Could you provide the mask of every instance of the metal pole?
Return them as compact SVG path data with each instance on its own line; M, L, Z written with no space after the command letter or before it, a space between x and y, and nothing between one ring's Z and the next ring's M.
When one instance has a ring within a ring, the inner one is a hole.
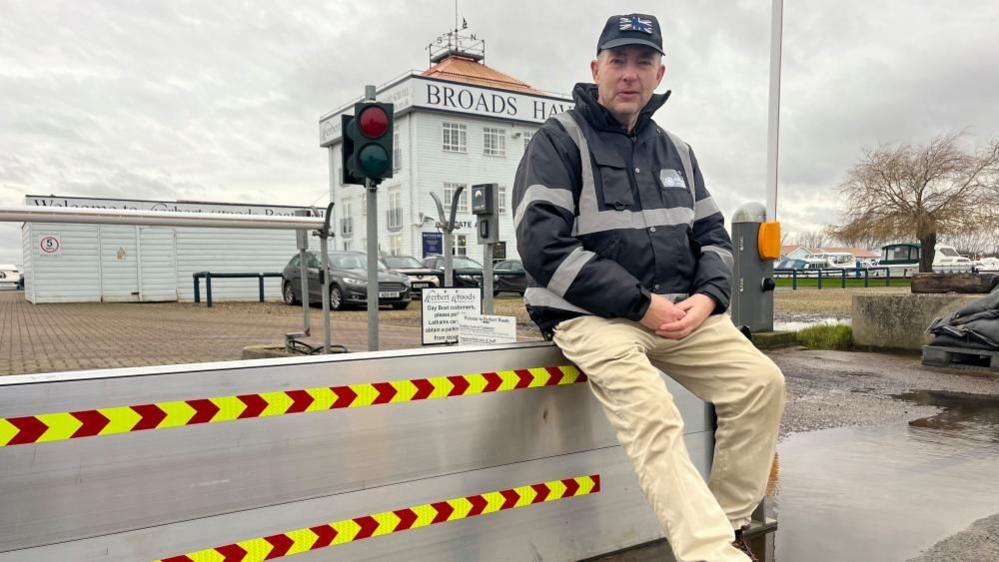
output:
M278 230L314 229L322 226L324 220L320 217L277 216L205 214L206 213L122 210L13 206L0 206L0 222L33 222L40 223L163 226L211 228L244 228Z
M207 271L206 276L206 289L207 307L211 309L213 301L212 298L212 290L211 273Z
M782 16L783 0L772 0L771 37L770 67L769 102L769 116L767 150L767 192L766 205L768 214L767 221L777 221L776 207L777 199L779 128L780 91L782 34Z
M379 291L378 274L378 235L377 184L366 178L365 185L367 196L367 279L368 343L368 351L377 351L379 347L378 332ZM368 101L374 101L376 97L376 89L374 85L366 85L364 97Z
M201 302L200 293L200 280L197 273L193 274L194 292L194 303L198 304Z
M299 253L300 259L300 271L301 293L301 298L303 309L303 331L306 336L310 335L310 321L309 317L310 303L309 285L308 281L307 260L306 250L302 249Z
M259 285L258 290L259 288L259 302L262 303L264 302L264 280L263 273L258 273L259 277L258 276Z
M323 327L324 331L324 353L329 355L331 343L330 316L329 272L328 261L328 244L325 232L321 232L320 237L321 264L322 296Z
M453 276L453 266L452 262L453 258L453 252L452 248L453 244L452 237L452 230L445 228L444 231L443 241L444 249L444 264L445 268L444 273L444 287L454 287Z
M492 262L493 254L493 244L489 243L483 245L483 278L484 304L483 308L484 314L492 315L494 310L493 303L493 295L494 291L493 280L493 266Z
M371 181L366 179L365 184L367 192L367 240L368 270L367 299L368 321L368 351L375 351L379 350L378 329L379 294L378 273L378 261L377 194L376 187Z

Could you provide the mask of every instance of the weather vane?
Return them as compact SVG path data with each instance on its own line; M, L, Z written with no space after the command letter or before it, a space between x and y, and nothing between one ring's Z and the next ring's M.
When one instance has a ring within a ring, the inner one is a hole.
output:
M454 21L454 28L445 33L438 36L426 47L429 53L430 65L435 64L451 56L458 56L481 62L485 57L485 41L478 39L477 35L467 31L469 22L462 16L460 28L458 22L459 18L457 0L455 0Z

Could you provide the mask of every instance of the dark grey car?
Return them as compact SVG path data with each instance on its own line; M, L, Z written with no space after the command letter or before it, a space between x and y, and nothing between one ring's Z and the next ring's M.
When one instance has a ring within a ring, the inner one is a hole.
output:
M329 252L330 268L330 309L339 310L349 305L364 305L367 301L367 256L360 252ZM379 286L379 305L390 305L397 310L406 309L411 301L411 287L409 279L404 275L388 271L380 261L378 278ZM301 302L301 284L299 255L296 254L285 267L282 273L282 293L285 304L297 304ZM322 301L322 287L320 275L321 265L319 256L311 252L306 253L310 303L318 303Z
M495 296L502 292L514 292L523 295L526 290L527 282L527 276L521 260L508 260L497 263L494 267L494 282L493 291Z
M476 261L465 256L455 255L452 262L454 278L454 287L465 288L477 288L481 285L482 277L482 265ZM427 257L423 261L424 267L435 271L442 276L444 271L444 256L436 255Z

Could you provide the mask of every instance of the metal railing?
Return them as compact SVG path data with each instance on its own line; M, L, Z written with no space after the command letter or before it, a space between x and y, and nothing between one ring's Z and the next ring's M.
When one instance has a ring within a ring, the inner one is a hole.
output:
M213 306L212 291L212 278L258 278L259 302L264 303L264 278L269 277L282 277L282 273L278 272L238 273L215 273L204 271L193 273L194 303L201 303L200 288L200 279L205 278L207 305L208 309Z

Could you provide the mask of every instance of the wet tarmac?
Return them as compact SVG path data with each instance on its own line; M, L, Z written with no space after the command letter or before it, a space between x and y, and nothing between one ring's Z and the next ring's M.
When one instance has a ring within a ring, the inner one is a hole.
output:
M780 526L775 539L775 560L783 562L930 560L994 560L987 553L999 548L999 439L999 378L961 371L923 369L917 357L820 351L791 350L772 354L787 378L789 397L770 494Z

